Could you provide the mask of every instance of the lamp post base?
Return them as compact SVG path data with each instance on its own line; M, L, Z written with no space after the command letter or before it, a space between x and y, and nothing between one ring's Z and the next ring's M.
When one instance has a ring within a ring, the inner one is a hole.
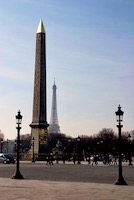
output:
M24 178L19 171L18 172L14 172L16 173L12 176L12 179L24 179Z
M127 185L127 184L123 177L121 177L117 179L114 183L116 185Z

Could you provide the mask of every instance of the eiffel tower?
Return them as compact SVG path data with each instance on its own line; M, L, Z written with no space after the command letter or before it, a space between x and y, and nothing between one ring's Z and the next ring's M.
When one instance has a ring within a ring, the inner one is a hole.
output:
M52 95L52 101L51 116L50 121L49 126L50 124L48 131L48 133L51 133L49 134L54 133L60 133L60 127L58 121L57 109L57 105L56 90L57 88L55 84L55 80L54 79L54 83L52 87L53 92Z

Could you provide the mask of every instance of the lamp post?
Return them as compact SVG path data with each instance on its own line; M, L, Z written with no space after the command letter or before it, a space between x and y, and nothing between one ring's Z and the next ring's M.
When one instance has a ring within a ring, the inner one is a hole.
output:
M128 150L128 156L129 164L127 165L134 165L132 163L131 150L131 135L129 133L128 137L129 143L129 150L128 148L129 152Z
M67 153L68 151L69 161L71 158L71 139L69 137L68 141L67 150L68 148Z
M3 139L0 141L1 145L1 153L3 153L3 143L4 143Z
M9 147L8 143L9 144L8 139L7 138L6 145L6 153L8 153Z
M77 152L78 160L77 164L81 164L80 159L80 137L78 136L76 140L77 140Z
M20 144L20 131L21 127L20 127L22 120L22 114L21 116L20 111L18 111L18 115L16 115L16 120L17 128L16 126L17 132L17 158L16 167L16 171L12 177L12 179L24 179L20 172L19 167L19 158L20 154L19 156Z
M35 158L34 149L34 142L35 138L33 136L32 141L32 162L35 162Z
M123 120L123 115L124 113L121 109L120 104L118 108L118 109L115 113L117 118L118 126L117 124L118 129L118 133L119 137L118 138L119 152L119 175L117 179L114 184L117 185L127 185L127 184L123 177L122 172L122 163L121 148L121 127L122 129L123 125L121 125L121 123Z

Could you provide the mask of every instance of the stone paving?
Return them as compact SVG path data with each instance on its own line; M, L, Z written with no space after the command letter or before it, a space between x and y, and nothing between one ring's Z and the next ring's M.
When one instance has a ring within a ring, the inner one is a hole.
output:
M21 163L21 169L23 176L24 174L25 179L21 180L17 180L11 179L11 175L15 168L15 165L0 165L0 200L118 200L134 200L134 166L124 166L123 171L129 185L127 186L120 186L112 184L115 179L115 170L117 173L117 166L100 166L78 165L65 165L61 164L52 166L47 166L42 163ZM36 172L36 176L32 175ZM42 176L42 179L39 177ZM11 172L8 174L7 172Z
M15 180L7 178L0 178L0 200L134 200L134 186L118 186L111 184L86 183L82 182L64 182L50 181L28 180Z

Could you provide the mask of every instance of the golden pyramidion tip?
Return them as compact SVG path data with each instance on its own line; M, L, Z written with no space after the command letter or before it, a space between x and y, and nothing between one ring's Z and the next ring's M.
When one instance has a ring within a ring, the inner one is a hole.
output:
M42 20L40 20L36 34L37 33L45 33L44 25L43 24Z

